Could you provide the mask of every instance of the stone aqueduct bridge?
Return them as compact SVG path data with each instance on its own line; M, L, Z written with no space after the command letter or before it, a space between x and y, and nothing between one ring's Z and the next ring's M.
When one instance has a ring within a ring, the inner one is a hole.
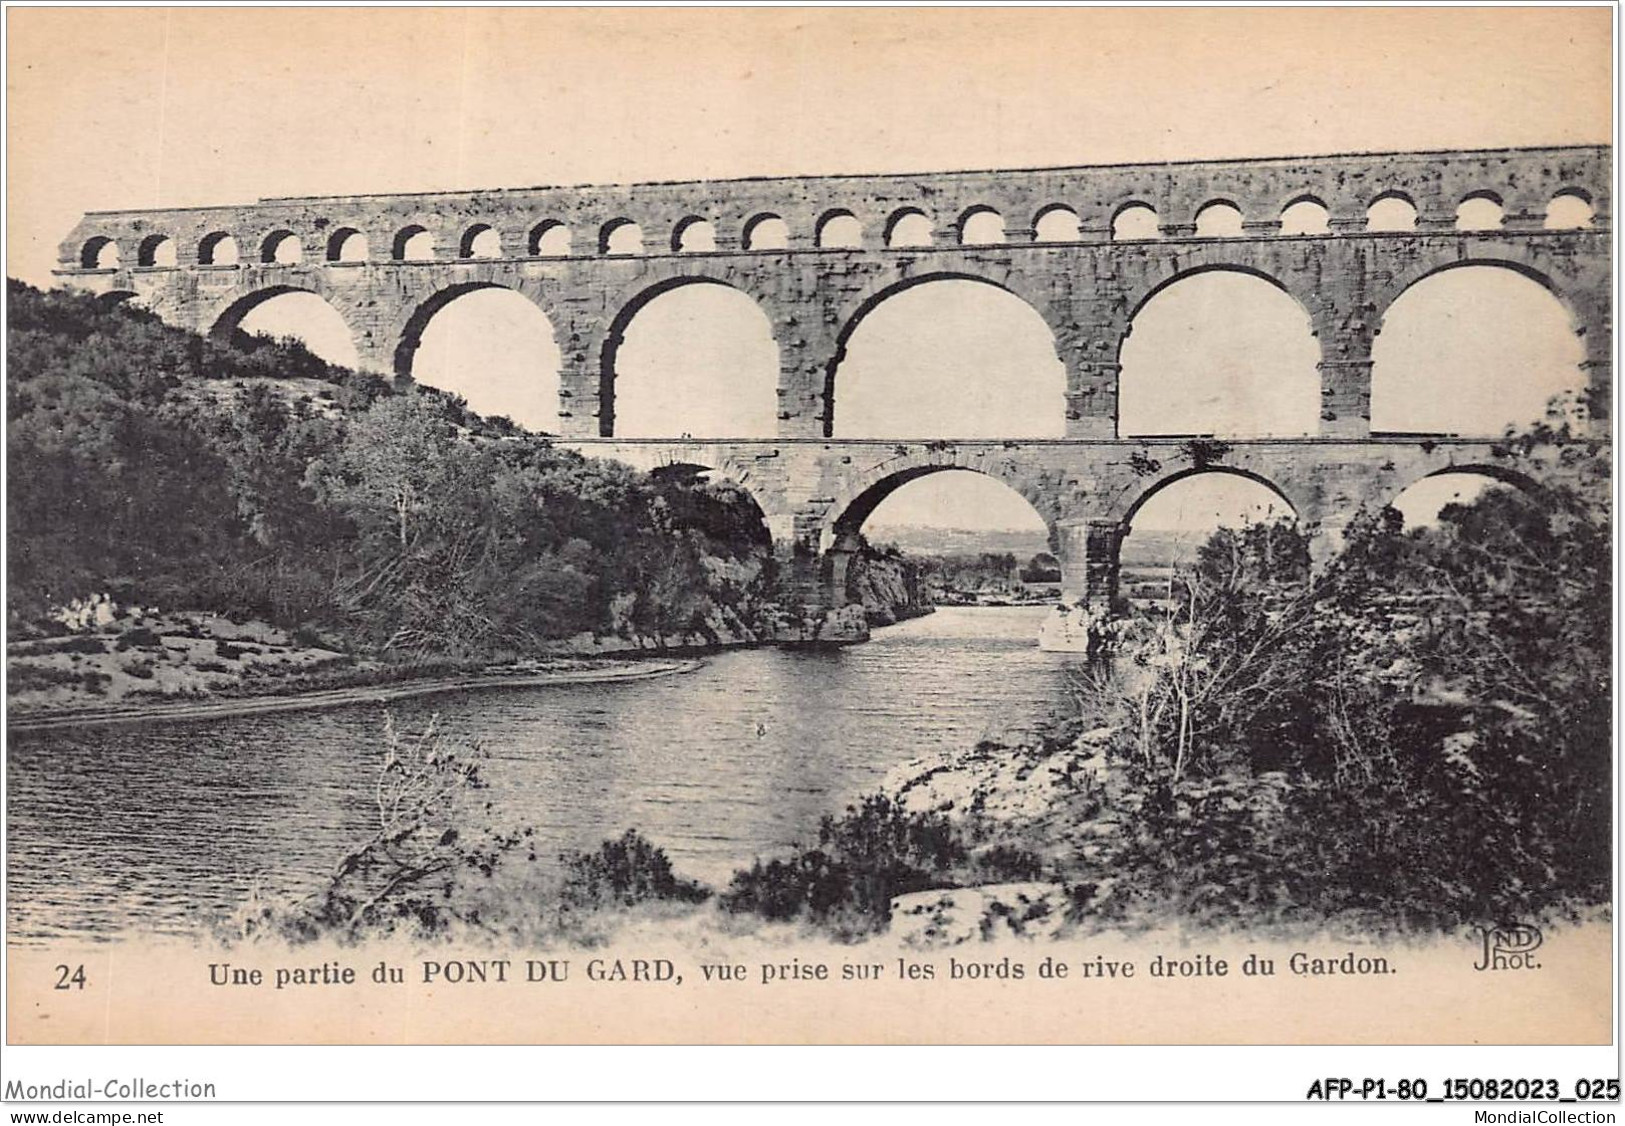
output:
M1369 422L1371 345L1389 307L1409 286L1437 272L1472 263L1507 266L1539 282L1563 302L1583 343L1594 425L1606 429L1611 383L1610 151L1600 146L1106 166L1012 171L758 179L425 194L272 199L245 206L88 213L61 245L59 275L99 293L136 296L170 322L208 332L231 332L259 302L301 289L323 296L349 324L363 367L407 378L424 325L447 302L476 288L507 287L534 301L551 321L563 356L557 432L577 448L642 465L702 464L754 494L778 543L810 584L821 558L826 597L841 598L844 561L864 517L900 483L943 468L970 468L1006 481L1048 521L1071 596L1098 604L1114 591L1118 542L1137 506L1163 485L1202 468L1180 440L1117 438L1118 354L1137 311L1164 286L1201 271L1232 269L1265 279L1294 297L1307 312L1321 351L1321 433L1300 439L1234 441L1214 466L1265 482L1322 532L1322 551L1360 505L1383 502L1422 476L1464 466L1499 472L1487 441L1372 435ZM838 363L851 332L884 299L913 284L947 278L987 282L1026 300L1046 320L1067 373L1064 440L859 442L831 437ZM614 356L628 322L649 299L678 285L730 285L753 298L769 318L780 350L778 435L761 440L625 441L614 437ZM1216 202L1239 209L1243 225L1236 237L1197 237L1197 215ZM1282 211L1303 200L1326 210L1326 234L1282 235ZM1566 194L1590 204L1592 221L1580 229L1546 230L1548 204ZM1370 205L1396 196L1415 209L1414 229L1368 230ZM1113 237L1116 218L1134 206L1155 210L1155 237ZM1500 207L1495 229L1460 230L1456 208L1474 198ZM929 246L888 246L897 223L915 213L930 224ZM1076 238L1039 241L1040 219L1060 209L1077 216ZM990 211L1004 221L1002 242L967 244L974 217ZM834 220L861 225L861 246L826 246ZM685 241L701 220L713 230L715 250L684 253ZM644 237L641 253L611 253L629 223ZM412 236L432 235L434 256L412 259ZM769 220L788 237L779 249L760 248ZM103 268L112 246L123 265Z

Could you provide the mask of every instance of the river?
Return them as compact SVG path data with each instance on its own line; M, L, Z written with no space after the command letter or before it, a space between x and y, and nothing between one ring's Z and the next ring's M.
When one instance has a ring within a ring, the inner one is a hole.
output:
M839 649L752 649L720 652L691 673L628 683L495 688L401 700L387 705L400 729L419 730L435 716L445 735L478 743L490 755L482 771L499 821L533 825L543 849L588 848L633 826L666 850L678 871L721 887L735 868L815 836L820 818L873 791L889 768L925 753L1027 728L1066 707L1066 669L1083 659L1039 652L1035 640L1045 607L951 608L876 632L871 643ZM255 885L271 896L315 887L348 847L368 838L385 705L369 704L317 711L39 731L9 738L9 934L12 942L195 933L233 910Z

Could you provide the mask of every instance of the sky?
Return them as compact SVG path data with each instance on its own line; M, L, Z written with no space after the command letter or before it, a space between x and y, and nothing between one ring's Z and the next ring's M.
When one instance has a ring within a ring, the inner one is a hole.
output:
M57 243L85 209L216 204L264 197L733 176L1006 167L1378 150L1607 142L1611 136L1610 9L1579 9L788 9L8 9L7 273L47 286ZM986 286L969 296L944 283L906 291L860 326L838 378L836 433L1038 436L1058 426L1059 366L1029 314ZM1123 429L1193 428L1170 412L1196 402L1206 422L1238 417L1269 432L1301 430L1315 384L1297 310L1249 296L1175 287L1145 310L1125 356ZM653 301L629 328L618 366L621 432L660 428L717 371L753 393L728 396L730 414L691 420L689 433L756 427L771 419L772 342L760 313L720 287L692 287ZM550 413L548 327L528 310L485 297L483 310L456 302L426 331L416 376L464 392L478 408L545 422ZM1020 526L1031 512L927 478L898 492L875 516L893 523L930 517L967 526ZM1439 373L1437 339L1398 350L1394 376L1408 387ZM1547 348L1534 361L1555 386L1571 376L1560 340L1514 320L1515 337ZM270 304L253 327L279 330ZM1492 359L1514 345L1478 340ZM1495 392L1478 412L1509 408ZM1435 298L1434 314L1462 297Z

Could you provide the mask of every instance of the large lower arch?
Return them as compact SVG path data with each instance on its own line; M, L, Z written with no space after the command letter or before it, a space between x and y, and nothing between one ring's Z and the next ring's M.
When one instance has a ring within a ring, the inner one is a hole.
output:
M1107 591L1106 602L1121 594L1131 603L1155 605L1170 595L1175 569L1194 565L1203 546L1221 529L1240 532L1249 527L1264 528L1267 557L1276 565L1294 570L1308 565L1314 547L1297 538L1276 536L1272 528L1285 520L1304 532L1303 511L1275 482L1257 472L1231 467L1211 465L1185 469L1157 480L1132 500L1115 532L1115 560L1120 588Z
M771 322L752 296L729 284L706 276L686 275L667 279L644 289L625 303L610 326L600 360L600 436L719 438L763 438L773 436L777 428L779 359Z
M946 462L909 465L884 474L836 501L835 515L826 528L821 546L826 550L852 545L865 524L881 505L906 486L940 474L965 474L1000 483L1013 497L1019 497L1046 527L1053 547L1054 518L1049 497L1041 490L1019 477L991 473L982 468Z
M1404 518L1406 527L1427 526L1436 523L1439 512L1444 505L1452 503L1470 504L1487 489L1499 486L1515 489L1533 498L1539 498L1545 490L1538 481L1519 471L1491 463L1473 463L1449 466L1412 481L1397 490L1385 499L1385 506L1399 511Z
M259 333L276 337L294 337L302 341L309 350L329 363L354 368L360 365L353 331L341 312L314 291L304 287L284 284L271 286L245 294L229 304L216 318L209 330L209 336L228 341L238 332Z
M1216 481L1227 479L1237 482L1246 482L1268 493L1297 521L1303 514L1299 504L1295 502L1282 487L1265 475L1246 468L1215 464L1187 468L1169 474L1150 483L1132 499L1123 513L1121 522L1125 530L1131 527L1148 503L1176 487L1182 487L1194 481L1205 479Z
M437 291L414 310L403 331L393 360L397 377L461 395L472 409L487 416L505 416L533 430L547 432L556 429L559 409L560 352L552 322L532 300L512 288L487 282L468 282Z
M1493 435L1543 419L1553 398L1583 399L1588 387L1583 367L1585 349L1573 311L1560 299L1549 277L1514 261L1471 260L1444 264L1410 280L1385 309L1372 347L1371 426L1378 433L1440 433Z
M958 479L972 490L967 503L949 508L939 503L918 511L911 522L971 530L1019 530L1041 535L1048 552L1058 552L1060 544L1054 512L1054 499L1041 485L1016 474L950 462L922 462L877 472L835 501L833 516L823 531L820 544L822 562L821 579L832 605L844 604L849 563L864 542L863 529L870 519L927 482L935 483Z
M1216 264L1180 272L1151 289L1134 310L1119 347L1118 430L1119 437L1197 434L1241 438L1312 435L1319 431L1321 410L1320 349L1309 313L1275 277L1240 265Z
M993 279L970 273L936 272L900 281L868 296L842 325L834 355L826 370L823 429L826 436L871 438L1064 438L1066 421L1066 373L1048 323L1023 297Z

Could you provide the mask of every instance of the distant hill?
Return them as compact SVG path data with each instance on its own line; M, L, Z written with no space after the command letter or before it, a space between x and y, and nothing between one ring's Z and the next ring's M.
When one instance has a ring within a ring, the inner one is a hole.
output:
M994 531L909 525L873 525L864 529L865 538L874 545L893 544L907 553L926 555L957 555L987 553L1011 553L1023 561L1035 554L1050 550L1046 534L1040 531Z
M1009 552L1024 561L1036 553L1050 551L1046 536L1042 532L995 531L908 525L874 525L864 529L865 538L875 546L893 544L905 552L920 555L963 555ZM1127 566L1165 566L1192 561L1197 548L1208 538L1208 532L1153 529L1135 529L1123 539L1120 559Z
M1210 534L1204 530L1199 532L1149 529L1137 529L1123 538L1120 555L1121 564L1132 566L1167 566L1192 561L1197 550Z

